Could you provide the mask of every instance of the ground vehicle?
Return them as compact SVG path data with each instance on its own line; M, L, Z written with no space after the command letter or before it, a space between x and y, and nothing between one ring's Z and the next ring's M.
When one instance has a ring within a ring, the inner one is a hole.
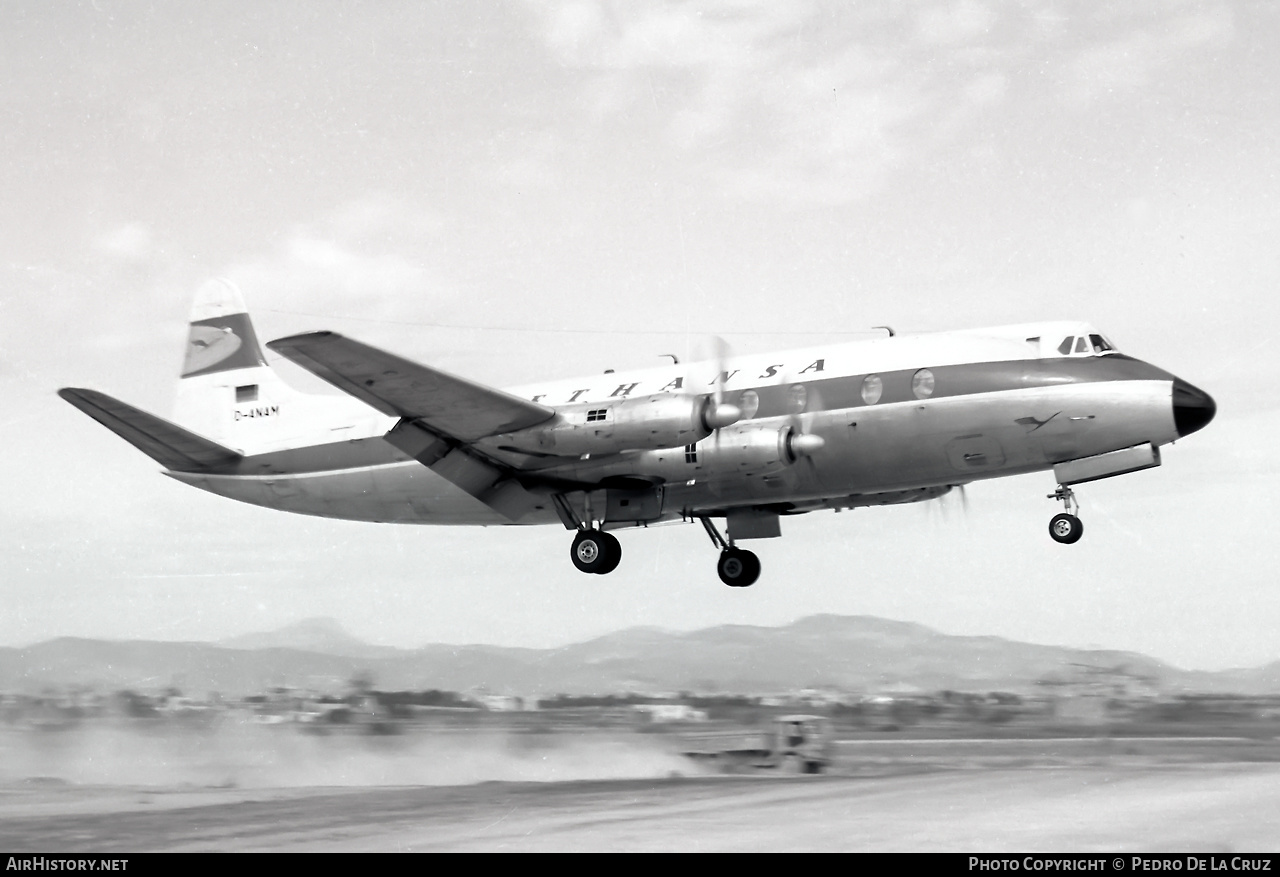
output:
M782 773L799 774L815 774L827 771L833 760L833 740L830 720L823 716L809 715L787 715L774 718L768 731L746 733L718 731L701 733L687 741L695 747L684 751L684 755L698 762L728 773L761 770L776 770Z

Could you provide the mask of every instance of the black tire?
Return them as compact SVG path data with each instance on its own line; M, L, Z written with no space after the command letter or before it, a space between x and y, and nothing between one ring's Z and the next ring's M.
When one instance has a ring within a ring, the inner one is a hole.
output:
M622 549L618 540L611 533L600 531L598 536L604 550L604 560L600 567L593 572L602 576L613 571L618 567L622 557Z
M1083 533L1083 524L1079 518L1073 515L1061 512L1050 521L1049 530L1051 537L1056 541L1063 544L1072 544L1080 540Z
M617 541L613 537L593 529L578 532L573 541L571 548L571 559L577 569L584 573L595 574L612 569L620 559L620 547L615 554L611 549L610 545L617 546ZM607 566L611 561L614 566Z
M721 553L717 566L717 571L722 582L732 587L747 587L753 584L758 578L761 571L761 565L757 556L752 552L743 549L729 548Z

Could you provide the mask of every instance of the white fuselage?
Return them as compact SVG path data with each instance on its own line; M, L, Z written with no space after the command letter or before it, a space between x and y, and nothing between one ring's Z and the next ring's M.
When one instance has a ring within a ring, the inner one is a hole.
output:
M661 486L659 520L746 506L798 511L927 499L961 483L1052 468L1055 464L1148 443L1156 448L1179 437L1173 409L1174 375L1114 352L1061 355L1058 349L1065 338L1100 337L1084 323L1054 323L860 341L693 365L679 365L524 385L508 392L560 411L589 403L601 409L655 393L711 394L718 386L725 400L744 410L741 420L687 447L540 459L514 453L498 436L478 442L476 448L498 463L513 463L532 482L569 485L609 483L609 479ZM550 499L513 522L381 438L397 420L370 412L345 424L328 424L309 446L248 455L236 471L167 473L191 485L249 503L325 517L427 524L534 524L560 521ZM796 459L771 448L797 434L820 436L819 450Z

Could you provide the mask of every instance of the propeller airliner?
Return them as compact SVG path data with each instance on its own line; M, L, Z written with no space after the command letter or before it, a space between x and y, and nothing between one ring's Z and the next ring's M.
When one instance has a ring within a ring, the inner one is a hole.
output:
M1121 352L1102 334L1084 322L1050 322L918 335L894 335L763 355L730 356L723 345L697 362L543 382L500 391L331 332L311 332L269 342L274 351L343 391L345 396L306 394L293 388L267 363L239 291L227 281L212 281L200 289L193 309L174 420L169 422L91 389L64 388L59 395L160 463L166 475L203 490L252 504L309 515L365 521L450 525L560 524L573 533L571 560L584 573L611 573L623 557L615 531L669 521L700 522L719 553L718 576L731 587L751 586L760 574L760 560L739 542L781 536L781 519L798 514L932 500L974 481L1041 471L1052 472L1062 510L1048 525L1052 539L1075 544L1083 533L1073 486L1161 465L1160 448L1208 425L1217 409L1211 396L1172 374Z

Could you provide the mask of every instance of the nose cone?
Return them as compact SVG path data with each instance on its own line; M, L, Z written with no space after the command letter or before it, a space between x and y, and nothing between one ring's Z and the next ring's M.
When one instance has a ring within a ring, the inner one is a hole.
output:
M1203 428L1212 420L1216 413L1216 403L1208 394L1196 387L1180 379L1175 378L1172 393L1172 401L1175 424L1178 435L1184 437Z

